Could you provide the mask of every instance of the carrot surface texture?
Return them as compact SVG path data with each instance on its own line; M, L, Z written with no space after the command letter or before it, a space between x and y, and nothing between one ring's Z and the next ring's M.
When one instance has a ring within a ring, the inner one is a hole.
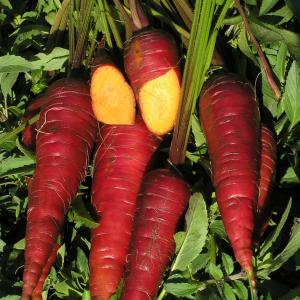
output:
M48 275L52 267L56 260L57 254L57 252L60 247L59 243L58 245L57 243L52 249L51 253L48 259L46 264L43 268L42 273L39 279L38 283L35 288L32 294L32 300L42 300L42 298L43 286Z
M108 299L115 293L123 273L132 231L133 222L136 206L136 202L141 183L145 172L150 165L154 153L161 142L161 138L156 137L148 130L140 116L137 116L135 125L103 125L100 130L100 135L99 146L96 153L94 165L94 171L92 187L92 203L99 218L99 226L91 231L90 270L90 290L92 299L102 300Z
M137 206L137 212L132 240L128 257L128 264L126 269L122 300L144 300L155 299L164 272L174 252L175 244L173 237L176 231L177 224L187 205L190 195L188 185L178 175L167 169L159 169L150 172L145 176L139 196Z
M43 106L47 103L48 99L46 99L42 97L37 97L29 104L25 111L25 113L22 119L23 122L27 122L37 114L38 114ZM36 145L36 123L30 125L29 126L28 124L22 132L22 143L28 148L32 150L34 150Z
M95 58L92 64L91 86L90 89L91 94L93 111L98 121L106 124L117 125L130 125L134 124L136 111L135 108L135 99L133 91L120 70L113 62L108 53L103 49L99 49Z
M22 300L31 299L33 291L36 287L43 273L43 269L49 259L52 250L55 245L60 229L62 228L65 214L77 192L80 183L84 178L90 155L94 145L97 123L93 115L89 93L89 88L85 82L73 79L63 79L56 82L50 86L45 96L48 100L46 105L42 109L37 125L36 154L37 165L33 179L30 184L27 216L25 258L23 277L23 283Z
M138 26L131 39L125 43L124 58L124 65L132 86L143 118L149 130L157 135L163 135L171 131L174 125L179 105L180 95L180 78L179 61L176 44L171 35L161 30L148 28L148 22L145 16L142 15L145 21L142 25ZM134 14L135 5L131 4L132 13ZM137 5L139 1L131 1ZM140 9L139 15L143 14Z
M275 178L276 174L276 166L277 146L276 141L273 134L271 130L264 125L262 125L261 130L261 154L259 194L257 206L257 211L255 229L254 243L258 245L260 240L266 229L268 225L268 221L270 216L270 209L271 199L270 195Z
M215 188L217 201L222 219L233 249L236 259L249 275L251 285L255 288L255 281L252 263L252 240L258 193L260 145L259 146L260 128L260 119L258 105L253 87L246 81L240 79L237 75L230 74L216 76L205 85L200 96L199 108L201 124L205 134L212 166L212 181Z

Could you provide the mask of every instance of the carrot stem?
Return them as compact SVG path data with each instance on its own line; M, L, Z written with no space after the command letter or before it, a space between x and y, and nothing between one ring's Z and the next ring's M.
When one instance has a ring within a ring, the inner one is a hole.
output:
M272 71L266 58L261 48L254 35L247 17L241 5L240 0L235 0L235 5L244 22L245 28L248 33L251 40L258 54L264 69L266 76L268 82L277 100L281 99L281 92L277 84L274 79L272 72Z
M132 33L132 31L136 31L137 29L131 18L132 17L128 14L119 0L113 0L114 3L117 8L123 17L124 19L125 25L126 39L128 39L131 37Z
M256 285L256 281L253 269L251 269L246 272L248 280L250 287L251 300L258 300L257 289Z
M146 27L149 26L149 21L145 13L144 13L140 3L138 0L129 0L129 6L132 14L132 18L134 25L138 28L136 29L141 29Z
M84 12L82 12L82 23L80 27L80 32L79 37L77 41L74 55L72 63L72 69L76 69L80 67L83 57L84 48L86 43L87 36L89 27L90 13L93 5L93 1L92 0L88 0L86 6L84 10Z

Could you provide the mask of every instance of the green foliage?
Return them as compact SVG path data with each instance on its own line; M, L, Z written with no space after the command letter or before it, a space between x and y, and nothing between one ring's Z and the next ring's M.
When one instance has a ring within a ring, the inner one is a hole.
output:
M195 107L202 84L217 69L209 68L207 61L211 58L218 31L217 45L223 44L232 71L248 77L255 85L261 108L263 121L267 122L277 132L278 152L278 170L272 198L272 213L269 226L261 244L255 251L254 264L258 280L260 299L299 299L300 242L299 207L300 169L299 157L300 145L300 108L299 104L300 48L299 26L300 12L297 0L246 0L241 3L247 7L247 14L255 35L259 42L275 75L283 95L280 101L275 100L259 61L256 51L231 1L177 1L143 0L154 27L161 27L173 33L181 49L181 63L191 90L185 88L185 94L190 96L191 111L185 115L185 119L190 119L191 133L185 137L187 142L186 160L182 170L189 182L194 193L190 200L189 206L175 236L176 250L160 288L158 299L239 299L246 300L251 297L246 277L235 260L219 213L210 179L211 173L206 144ZM90 4L91 11L83 28L89 33L81 37L84 45L83 64L87 70L102 33L106 35L107 47L121 61L122 46L127 37L124 19L112 1L103 0L93 1L28 1L0 0L0 24L3 29L0 34L0 260L0 299L18 299L21 292L24 260L26 213L28 198L27 181L33 174L35 166L35 157L33 152L22 145L20 135L25 126L22 120L25 108L32 98L43 92L51 81L68 75L70 61L76 52L72 47L72 39L66 36L67 29L73 31L74 45L82 30L80 6ZM97 226L90 205L90 189L91 177L89 172L65 219L65 227L59 241L61 245L57 255L57 259L44 285L43 299L90 299L88 258L90 246L90 229ZM197 32L204 44L191 44L188 50L189 38L193 41ZM123 282L112 299L120 299ZM194 11L201 26L195 23L191 32ZM69 14L71 19L67 26L65 21ZM37 120L37 115L31 122ZM224 15L220 15L223 8Z

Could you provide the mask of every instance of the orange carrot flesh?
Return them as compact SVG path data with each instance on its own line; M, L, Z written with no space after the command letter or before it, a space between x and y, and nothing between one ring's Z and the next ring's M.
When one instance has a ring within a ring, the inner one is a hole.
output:
M186 207L190 195L188 186L184 181L170 170L160 169L150 172L145 176L139 196L137 204L137 212L135 220L134 230L128 258L128 264L126 269L124 286L121 300L143 300L156 299L156 295L164 272L174 252L175 244L173 237L175 233L178 222Z
M213 183L216 190L216 196L222 219L236 258L244 270L249 272L251 283L255 285L252 263L252 240L258 192L260 146L259 148L260 124L260 119L258 105L253 88L249 83L232 74L218 75L204 87L200 97L199 107L201 123L207 140L208 150L212 165Z
M93 148L96 132L97 123L93 115L89 93L89 89L85 82L73 79L62 79L50 86L46 95L49 101L42 109L37 125L36 152L37 164L34 176L30 184L26 232L25 262L23 276L23 283L22 300L29 299L36 287L49 258L63 224L65 214L72 200L76 194L80 183L84 178L90 155Z
M255 229L254 242L257 246L261 238L265 231L267 227L270 214L270 209L271 199L270 195L275 178L276 174L276 152L277 146L276 141L272 132L264 125L262 125L261 132L261 162L260 173L259 194L257 206L257 211Z
M92 70L91 86L90 88L93 110L97 120L103 123L113 125L130 125L134 124L135 116L136 112L135 107L135 99L133 91L122 73L107 55L102 50L95 59L93 63ZM100 57L105 54L105 57Z
M150 30L146 29L133 35L132 39L126 42L124 57L124 65L134 91L143 118L149 130L157 135L163 135L171 131L174 125L179 106L180 94L180 73L178 63L179 61L176 44L171 36L163 31L154 29Z
M91 237L90 266L90 289L92 300L107 300L115 293L122 276L126 261L127 253L131 235L136 201L143 176L149 165L153 155L162 140L154 136L146 127L140 116L138 116L134 125L105 125L100 128L100 144L97 150L95 158L92 191L92 203L99 217L99 226L92 230Z

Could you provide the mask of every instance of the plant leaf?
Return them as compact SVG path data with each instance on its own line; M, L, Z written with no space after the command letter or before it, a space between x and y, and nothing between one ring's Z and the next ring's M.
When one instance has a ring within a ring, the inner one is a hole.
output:
M197 257L197 256L201 251L204 245L206 238L208 230L208 222L206 206L204 199L201 193L195 193L190 199L189 206L188 210L186 214L186 235L181 247L175 260L172 270L185 270L190 262Z
M208 265L207 270L210 275L216 280L221 280L223 277L223 273L220 267L220 266L215 265L214 263L210 262Z
M235 300L236 298L232 288L229 284L225 282L224 285L224 294L226 298L226 300Z
M197 291L200 290L204 289L206 285L203 283L194 281L190 281L183 277L179 274L175 274L170 277L169 277L167 281L164 285L164 289L169 293L174 295L178 297L186 297L190 296Z
M269 12L279 1L280 0L263 0L261 6L260 5L259 15L261 16Z
M258 256L259 258L263 257L276 241L283 227L287 220L292 204L292 203L291 199L290 199L284 212L279 223L276 228L272 235L264 242L260 250L259 256Z
M226 274L228 275L232 274L232 273L234 270L234 264L232 258L228 254L224 253L222 253L222 259L223 265L225 269Z
M6 176L7 174L11 175L16 174L20 174L19 172L20 170L24 170L24 166L31 166L34 168L35 161L27 156L22 156L20 157L8 157L8 158L1 161L0 164L0 177Z
M285 94L284 92L283 98L285 110L289 119L291 123L291 127L294 127L300 120L300 103L299 99L300 89L300 73L299 75L300 70L298 65L295 60L290 67L288 74L285 89Z
M234 280L236 281L232 281L232 284L234 288L234 292L239 298L239 299L243 300L247 300L248 298L248 291L243 282L239 280Z
M294 226L291 234L291 238L288 243L287 245L281 253L275 257L270 267L257 272L259 276L265 277L269 275L271 273L277 270L290 258L300 249L300 223L299 223Z

